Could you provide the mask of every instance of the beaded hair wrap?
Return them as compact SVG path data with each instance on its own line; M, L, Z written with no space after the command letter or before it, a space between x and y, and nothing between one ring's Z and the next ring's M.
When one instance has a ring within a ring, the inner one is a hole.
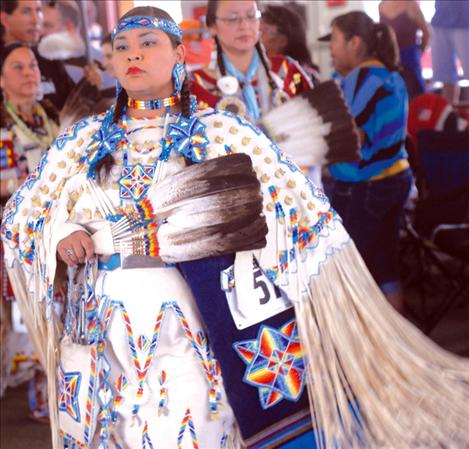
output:
M182 39L182 32L178 25L174 21L166 19L146 16L136 16L127 18L121 19L114 28L112 32L112 40L114 41L116 35L123 31L140 28L150 28L162 30L176 37L180 42Z

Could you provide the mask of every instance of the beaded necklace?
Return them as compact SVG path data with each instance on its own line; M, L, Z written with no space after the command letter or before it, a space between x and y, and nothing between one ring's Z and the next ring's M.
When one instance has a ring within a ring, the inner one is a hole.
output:
M160 140L161 146L161 151L160 155L153 164L146 165L138 163L133 165L129 165L129 150L130 144L128 140L129 133L127 123L127 114L125 110L119 123L113 123L114 107L108 110L98 131L92 137L91 141L79 162L89 164L87 178L96 178L96 167L99 162L117 149L123 149L122 171L118 182L121 204L126 200L132 200L137 203L141 201L154 181L159 182L164 176L164 167L173 149L175 154L180 155L195 163L202 163L206 156L208 141L205 131L206 126L198 117L194 116L197 109L195 97L191 96L190 103L190 117L185 117L182 113L176 114L170 114L170 108L166 106L166 113L164 118L163 135ZM140 129L153 128L160 128L154 125L140 127ZM168 125L170 117L174 117L175 121ZM160 145L153 145L154 149Z
M156 110L164 108L169 108L177 104L180 100L180 95L173 96L161 99L145 100L138 100L131 98L128 99L127 106L134 109L141 110Z
M42 121L44 130L46 134L42 136L34 132L17 113L15 107L7 100L5 104L6 109L18 128L26 135L29 141L35 143L42 149L48 149L56 136L52 127L51 122L41 105L36 101L34 113L38 115Z
M127 115L124 113L121 124L125 137L120 143L123 153L123 165L119 181L119 194L121 201L133 200L137 202L143 199L156 178L157 182L161 177L163 164L168 160L170 152L170 147L166 138L166 132L169 116L169 112L165 116L165 122L163 128L163 137L160 139L162 151L155 164L142 164L140 163L129 165L129 150L130 144L127 136L129 135L127 121ZM150 126L147 128L160 128L157 126ZM148 127L140 127L140 129Z
M131 200L138 202L144 198L148 190L153 183L156 175L157 181L161 176L162 166L169 158L170 149L166 137L165 139L168 119L170 115L170 108L180 101L180 94L166 98L150 100L137 100L129 97L127 104L128 108L139 110L158 110L164 108L166 112L165 117L165 123L163 129L163 136L160 140L162 149L161 153L155 164L144 165L139 163L128 166L129 150L129 144L128 137L130 134L127 123L128 118L126 112L123 114L121 126L124 132L125 137L120 145L123 151L123 166L119 182L119 194L121 201ZM152 129L159 128L151 125L138 128L132 132L146 128Z

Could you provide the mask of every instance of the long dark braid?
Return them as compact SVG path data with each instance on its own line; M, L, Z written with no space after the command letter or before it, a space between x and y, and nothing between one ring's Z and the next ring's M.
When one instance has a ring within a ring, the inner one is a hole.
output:
M184 117L189 118L190 118L191 114L191 103L190 86L190 82L188 78L188 76L187 75L182 85L181 91L180 96L181 94L181 112Z
M181 112L184 117L190 118L191 114L191 101L190 86L190 82L188 76L186 76L181 89ZM194 162L187 158L184 158L185 165L188 166L193 165Z
M216 45L217 59L217 66L222 76L226 76L226 69L224 61L222 55L223 55L223 51L219 40L217 36L214 36L214 40Z
M114 123L118 123L121 119L126 108L128 100L128 95L126 91L122 88L117 98L115 106L113 118L112 122Z
M269 84L273 92L278 87L272 77L270 69L270 62L267 56L264 48L260 42L261 41L258 41L255 46L255 50L256 49L258 53L262 64L266 72L268 78Z

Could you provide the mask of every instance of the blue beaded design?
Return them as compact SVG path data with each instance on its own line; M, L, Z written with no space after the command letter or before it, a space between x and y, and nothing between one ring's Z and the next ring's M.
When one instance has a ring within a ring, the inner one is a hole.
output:
M182 40L182 33L180 28L174 21L166 19L146 16L136 16L119 20L119 21L112 31L112 40L114 41L115 37L118 33L132 29L143 28L148 28L159 29L173 35L180 41Z

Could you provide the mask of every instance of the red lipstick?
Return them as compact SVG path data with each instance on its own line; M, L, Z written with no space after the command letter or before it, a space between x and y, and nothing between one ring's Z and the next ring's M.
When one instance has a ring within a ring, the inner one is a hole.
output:
M144 72L143 70L135 66L133 66L128 68L127 75L136 75Z

